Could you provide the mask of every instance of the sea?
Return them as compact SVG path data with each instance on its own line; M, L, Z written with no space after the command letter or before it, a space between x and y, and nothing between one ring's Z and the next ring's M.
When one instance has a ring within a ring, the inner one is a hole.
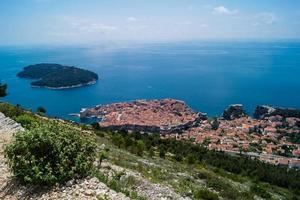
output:
M185 101L193 110L206 113L210 116L219 116L229 104L243 104L248 114L252 114L256 105L270 105L284 107L300 108L300 41L182 41L180 42L148 43L101 43L92 45L70 46L0 46L0 81L8 84L8 95L0 100L14 104L19 104L28 109L35 111L37 107L41 106L45 108L49 116L78 121L78 119L69 114L78 113L82 108L92 107L97 105L117 102L132 101L138 99L153 99L172 98ZM38 63L56 63L71 66L75 66L96 72L99 76L99 80L96 84L84 87L64 90L54 90L30 87L30 80L20 79L16 75L23 67Z

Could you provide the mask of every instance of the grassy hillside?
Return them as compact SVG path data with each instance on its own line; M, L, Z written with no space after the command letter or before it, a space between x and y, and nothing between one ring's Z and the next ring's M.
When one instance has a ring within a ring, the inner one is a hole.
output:
M94 167L89 174L90 177L95 177L114 191L124 194L132 199L159 199L163 197L174 199L299 199L299 191L291 185L281 187L271 182L262 182L257 173L251 176L251 172L247 172L239 173L219 163L217 164L210 160L215 156L214 152L199 152L200 160L193 155L184 154L187 148L174 150L167 145L168 142L162 142L157 136L147 137L137 133L115 133L90 126L77 124L61 120L53 119L26 111L21 108L2 103L0 105L0 112L20 123L29 130L34 126L56 122L71 129L78 131L95 139L97 146L97 162L94 163ZM104 196L97 196L98 199L104 199L109 198ZM298 176L300 172L293 172ZM239 162L240 158L234 158ZM177 153L177 151L182 152L182 154ZM242 160L246 165L246 160Z

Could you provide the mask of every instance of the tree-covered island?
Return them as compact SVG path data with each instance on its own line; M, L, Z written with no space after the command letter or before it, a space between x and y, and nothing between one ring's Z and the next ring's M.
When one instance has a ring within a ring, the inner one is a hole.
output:
M26 67L16 75L21 78L36 79L35 81L31 82L31 86L36 87L44 87L52 89L66 89L70 88L79 87L95 83L98 79L98 75L96 73L83 69L71 66L65 66L58 64L51 64L44 63L40 64L30 65Z

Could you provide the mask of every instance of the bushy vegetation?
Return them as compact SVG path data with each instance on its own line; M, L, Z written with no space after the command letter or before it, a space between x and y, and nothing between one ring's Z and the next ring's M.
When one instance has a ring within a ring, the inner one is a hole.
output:
M35 64L37 65L32 65L25 67L23 71L17 74L21 78L39 79L31 83L32 86L47 87L57 88L58 87L67 87L76 85L85 84L89 83L89 82L98 80L98 76L97 74L87 70L81 69L74 67L64 66L57 64Z
M73 177L80 177L88 175L90 170L81 169L92 169L92 175L108 185L112 189L123 193L132 198L138 196L134 191L135 180L124 181L116 175L111 180L99 171L107 165L100 165L104 159L117 165L139 171L145 177L154 182L170 185L178 192L183 195L191 195L195 199L218 199L218 196L227 199L253 199L254 194L263 198L267 198L279 188L283 195L289 199L296 198L299 194L299 171L271 165L242 156L233 157L221 152L211 151L200 145L196 145L191 142L179 141L171 139L162 139L159 134L148 135L134 132L130 133L124 131L112 132L95 125L96 130L86 125L84 126L61 122L53 125L54 120L45 118L23 109L19 106L13 106L0 102L0 111L18 121L29 130L25 132L27 142L23 142L25 137L18 134L12 144L7 147L6 154L11 153L10 166L15 177L25 183L50 185L59 182L64 182ZM94 131L101 137L97 138L106 145L105 150L97 153L100 168L90 167L96 150L82 151L83 147L79 147L82 143L77 141L83 139L89 141L94 146L92 141L83 136L79 129ZM176 172L186 172L192 176L181 175L172 181ZM149 162L156 162L156 165L147 165L142 161L149 158ZM239 185L245 183L246 187L241 190ZM76 167L71 167L65 163L73 163ZM205 182L206 188L198 183ZM291 190L287 190L273 185L277 185ZM83 156L78 159L77 153ZM48 146L56 151L50 151ZM261 184L267 181L271 184ZM91 156L89 161L87 156ZM140 156L145 158L140 160ZM295 193L293 197L291 191Z
M258 184L253 184L250 188L251 191L257 195L265 199L271 199L271 195L267 192L267 187L266 185Z
M20 123L23 127L28 129L28 128L32 127L36 122L37 124L37 120L31 115L27 114L22 114L20 115L15 118L16 122Z
M8 165L15 178L21 182L27 184L51 185L57 183L62 183L74 178L87 176L92 168L95 157L95 145L93 141L80 133L61 124L57 124L53 122L45 125L40 125L27 131L16 134L11 144L8 145L5 150L5 154L8 159Z
M152 134L152 135L136 133L129 133L125 131L120 131L116 133L111 131L113 141L118 147L122 147L126 149L130 149L132 145L136 145L137 141L143 141L145 145L145 151L153 151L150 149L154 148L158 151L161 158L164 158L167 152L171 153L174 160L181 161L192 164L196 162L219 168L232 173L250 177L255 180L265 182L290 189L297 194L300 194L300 172L286 167L273 165L269 164L243 156L238 156L234 157L222 152L211 151L200 145L185 141L179 141L172 139L161 139L158 134ZM117 140L113 139L117 138Z
M35 114L28 110L26 110L19 105L14 106L6 103L0 103L0 112L1 112L6 115L5 116L9 117L22 125L23 127L28 129L35 125L37 125L40 123L41 123L37 116Z
M288 134L288 140L293 143L300 144L300 134L298 133L290 133L292 134Z
M267 117L279 115L283 117L284 118L293 117L300 118L300 110L296 109L288 108L273 108L275 109L274 111L269 113L267 108L263 106L257 106L254 113L254 117L256 118Z
M26 111L18 105L17 106L13 106L9 104L4 103L0 103L0 112L2 112L6 116L12 118L12 119L16 119L16 117L21 115L25 113L26 113Z
M195 199L210 200L217 200L219 199L217 194L216 194L212 192L207 189L200 189L202 190L198 190L194 192L194 197Z
M274 116L279 115L285 118L292 117L300 118L300 110L294 109L289 109L279 108L275 108L277 109L273 112L272 112L271 116Z

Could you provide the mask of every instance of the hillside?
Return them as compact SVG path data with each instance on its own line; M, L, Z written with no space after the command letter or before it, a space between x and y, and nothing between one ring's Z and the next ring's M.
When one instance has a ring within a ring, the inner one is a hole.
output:
M40 64L32 65L25 67L22 71L17 74L18 77L23 78L32 79L36 79L36 81L31 82L31 85L37 87L45 87L53 89L62 89L69 88L78 87L94 83L98 80L98 76L96 73L86 70L74 67L64 66L57 64L44 64Z
M0 181L0 199L20 199L24 198L41 199L151 199L271 199L297 199L298 191L273 185L275 184L257 181L254 176L252 177L241 174L230 173L221 167L217 167L212 163L208 162L209 156L213 156L213 152L198 152L198 154L204 156L203 160L198 160L190 155L189 156L179 157L168 144L168 140L162 140L155 136L151 137L146 137L137 133L132 134L128 133L124 135L124 132L115 133L95 127L80 125L61 120L53 119L38 115L24 110L20 108L1 103L0 106L0 112L4 113L7 117L2 116L6 121L13 122L12 119L20 122L30 130L29 123L46 124L54 121L62 126L78 130L83 134L93 137L97 142L97 151L107 153L101 164L99 160L94 163L95 167L94 171L87 177L83 179L74 179L69 181L65 184L60 184L52 187L24 186L8 177L9 175L3 154L3 144L7 144L11 140L13 131L7 129L14 129L14 125L5 128L1 123L0 129L1 143L1 151L0 164L2 174ZM30 116L31 122L26 124L20 116ZM158 145L165 146L163 151ZM184 149L176 149L179 151L187 151Z

